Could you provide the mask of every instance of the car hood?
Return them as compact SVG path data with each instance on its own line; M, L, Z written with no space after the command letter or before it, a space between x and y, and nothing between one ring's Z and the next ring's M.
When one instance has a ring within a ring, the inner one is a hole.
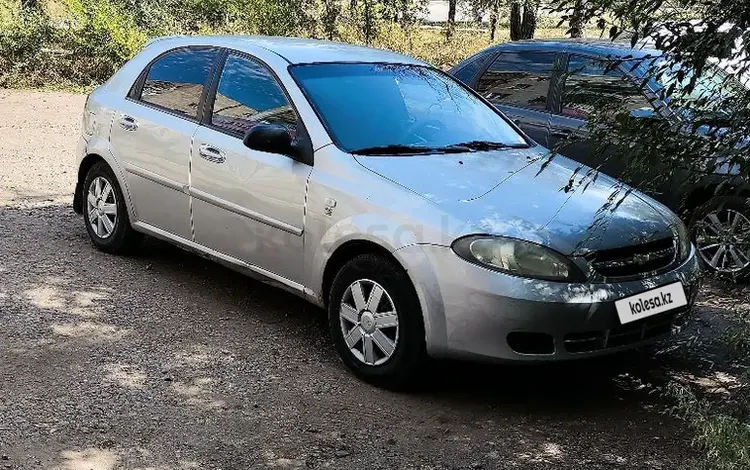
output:
M452 237L475 233L500 235L528 240L549 246L565 254L584 254L589 251L626 246L672 236L676 216L659 203L603 174L587 179L584 185L574 184L571 190L571 177L578 181L590 169L561 155L552 156L544 147L455 154L404 156L356 156L357 161L370 170L416 193L440 207L449 216L450 226L442 225L445 235Z

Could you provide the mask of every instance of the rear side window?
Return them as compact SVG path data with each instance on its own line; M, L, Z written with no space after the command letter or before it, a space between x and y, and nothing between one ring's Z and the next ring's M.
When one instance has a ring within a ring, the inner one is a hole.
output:
M243 135L255 125L261 123L283 124L295 137L297 122L297 116L276 79L266 67L254 60L244 56L230 55L227 59L218 87L212 111L211 124L222 130L239 136Z
M473 86L473 82L480 70L482 70L490 60L494 57L494 53L485 53L470 60L459 69L451 74L462 82L470 86Z
M211 73L217 53L214 49L180 49L168 53L155 61L150 67L143 86L139 99L178 114L193 118L197 118L203 90Z
M537 52L504 52L499 55L479 80L477 90L487 99L496 104L503 104L539 110L547 110L547 100L552 73L557 67L557 53Z
M643 116L653 114L654 110L653 106L637 85L618 69L608 66L607 62L591 58L571 56L568 66L568 70L564 77L565 83L561 99L561 114L577 119L586 120L595 109L616 108L629 112L635 116Z

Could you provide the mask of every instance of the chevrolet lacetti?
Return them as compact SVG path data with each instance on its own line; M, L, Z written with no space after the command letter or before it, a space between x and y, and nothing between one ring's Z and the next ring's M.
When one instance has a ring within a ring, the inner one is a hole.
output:
M157 38L87 99L78 153L79 167L74 203L96 248L115 254L133 250L143 233L160 238L295 293L328 310L331 337L342 360L356 375L381 386L400 387L417 377L427 357L506 361L548 361L590 357L639 346L677 331L684 324L697 293L699 267L684 224L664 206L604 175L584 182L574 176L580 165L538 146L481 97L443 72L412 58L385 51L314 40L229 36Z

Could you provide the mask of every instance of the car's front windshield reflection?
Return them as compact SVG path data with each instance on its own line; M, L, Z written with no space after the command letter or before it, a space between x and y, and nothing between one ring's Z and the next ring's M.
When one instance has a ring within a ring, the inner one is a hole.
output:
M393 154L455 152L509 147L526 147L528 143L497 112L448 76L426 66L394 64L346 63L325 63L293 66L291 72L339 147L352 153Z

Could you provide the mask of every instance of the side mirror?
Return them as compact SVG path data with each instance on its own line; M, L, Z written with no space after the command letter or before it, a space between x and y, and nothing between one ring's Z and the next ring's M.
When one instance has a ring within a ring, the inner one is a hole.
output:
M296 157L296 150L289 132L283 125L277 124L257 124L250 129L245 135L243 139L244 145L251 149L270 153L281 154Z

